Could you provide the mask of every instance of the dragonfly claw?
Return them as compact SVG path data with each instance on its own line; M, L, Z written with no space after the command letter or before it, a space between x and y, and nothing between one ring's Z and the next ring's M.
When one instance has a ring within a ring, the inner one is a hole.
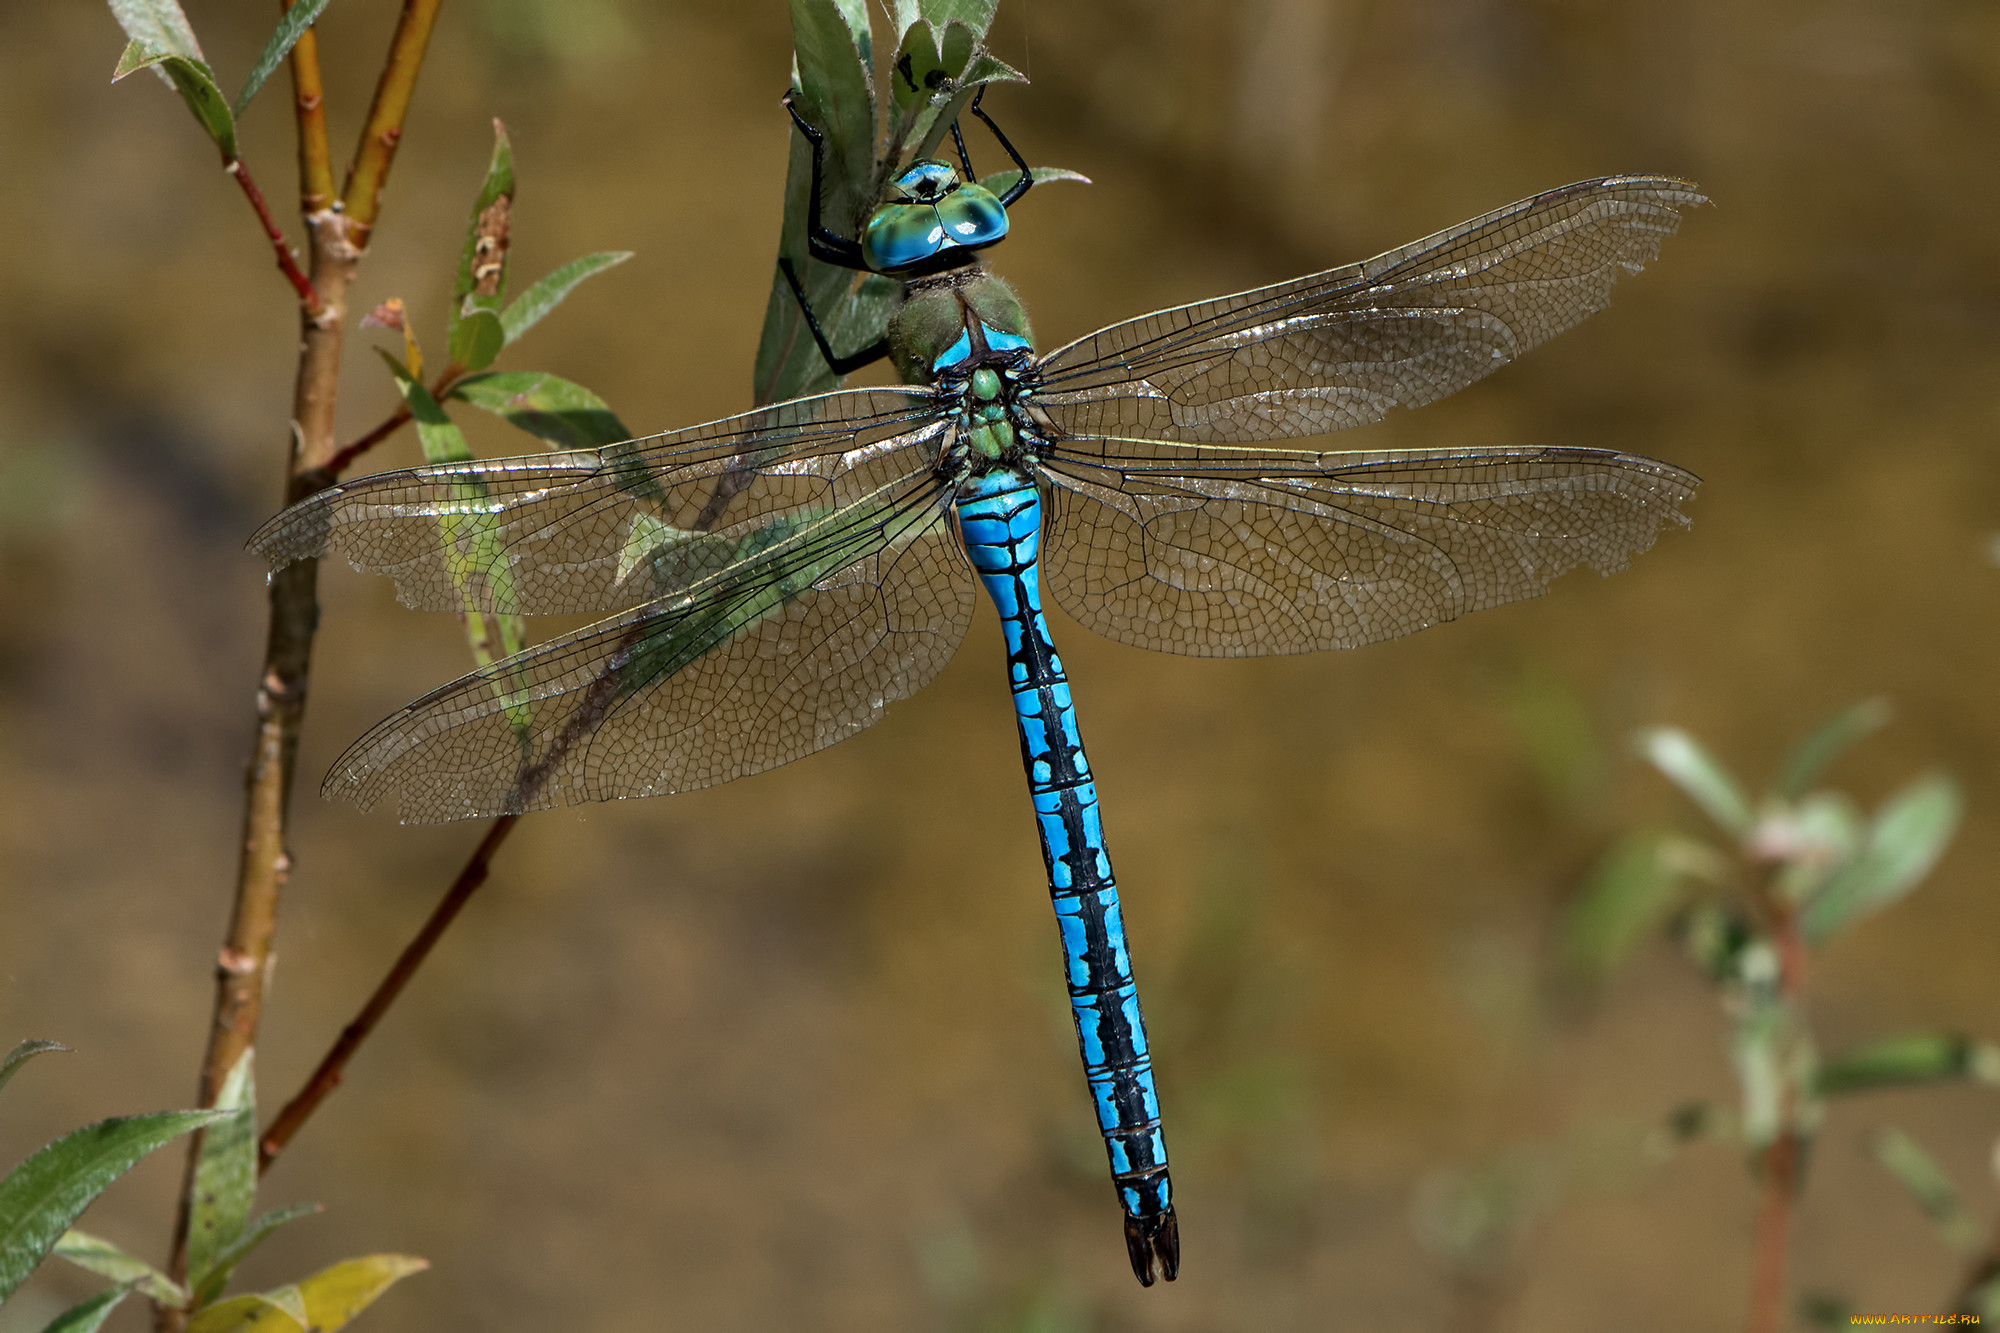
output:
M1170 1206L1164 1213L1151 1218L1127 1216L1125 1220L1125 1234L1133 1270L1142 1286L1151 1287L1155 1280L1155 1259L1158 1263L1159 1276L1170 1282L1177 1277L1179 1258L1179 1244L1177 1216Z

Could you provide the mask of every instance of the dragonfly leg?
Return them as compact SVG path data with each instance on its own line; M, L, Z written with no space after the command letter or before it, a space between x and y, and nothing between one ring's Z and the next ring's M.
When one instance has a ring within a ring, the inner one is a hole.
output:
M859 241L839 236L825 226L822 219L821 200L823 184L824 134L803 117L795 103L797 95L796 90L789 90L781 101L798 128L813 149L811 185L808 209L808 247L811 258L846 268L868 271Z
M954 119L951 126L951 133L964 170L964 179L968 182L975 182L977 178L969 158L958 120Z
M990 116L981 109L985 87L983 86L968 108L969 112L984 122L1019 170L1021 178L999 199L1003 208L1010 207L1028 191L1034 182L1031 169ZM957 121L952 127L957 134ZM966 170L970 176L970 167L968 162Z
M886 335L867 347L846 356L839 356L834 353L817 319L802 285L789 258L780 258L779 265L793 293L817 346L830 369L838 376L844 376L887 355L889 348L889 341Z

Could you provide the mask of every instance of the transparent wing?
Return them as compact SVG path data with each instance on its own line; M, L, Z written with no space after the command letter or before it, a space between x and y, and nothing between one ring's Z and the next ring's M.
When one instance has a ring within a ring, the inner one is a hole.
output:
M836 510L767 526L742 542L738 559L681 595L623 613L495 663L417 700L373 728L343 755L325 780L322 793L370 807L397 789L405 822L433 822L701 788L772 768L833 744L878 721L886 705L921 689L954 653L973 612L972 574L949 522L950 491L924 468Z
M779 519L849 504L914 469L944 429L928 390L872 389L800 399L679 431L585 451L430 466L363 477L316 494L278 514L251 539L251 547L275 568L300 559L332 555L395 580L401 601L415 608L527 614L602 612L632 608L684 590L729 564L744 538Z
M1614 176L1548 191L1366 262L1117 324L1056 350L1040 363L1033 401L1057 434L1104 438L1107 457L1157 458L1159 441L1199 444L1254 441L1326 433L1378 420L1393 406L1418 407L1460 389L1607 305L1614 280L1656 258L1661 241L1676 231L1681 210L1707 201L1687 183L1667 178Z
M1539 595L1554 578L1581 563L1608 574L1651 545L1662 523L1687 521L1677 507L1691 496L1699 479L1667 464L1629 454L1577 448L1331 453L1241 449L1232 464L1107 468L1094 453L1095 441L1045 450L1042 460L1050 492L1042 565L1054 596L1069 614L1102 635L1140 647L1194 656L1248 656L1348 648L1409 633L1484 608Z

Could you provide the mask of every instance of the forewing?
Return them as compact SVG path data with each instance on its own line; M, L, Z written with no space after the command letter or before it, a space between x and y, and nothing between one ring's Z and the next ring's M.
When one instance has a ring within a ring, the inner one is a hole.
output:
M771 523L849 503L918 468L944 428L929 390L870 389L797 400L675 432L583 451L423 467L363 477L323 491L281 512L252 537L251 547L275 568L303 559L338 554L359 568L394 578L401 601L415 608L525 614L602 612L632 608L688 589L732 562L742 542Z
M972 574L946 517L951 494L927 469L908 474L827 515L804 513L748 537L737 560L687 593L616 616L465 676L402 709L358 740L329 772L322 793L370 807L396 789L405 822L433 822L696 789L756 773L832 745L878 720L886 706L925 685L954 653L972 614Z
M1467 385L1605 306L1615 279L1656 258L1661 241L1677 229L1680 210L1706 201L1687 182L1657 177L1612 177L1551 190L1366 262L1117 324L1056 350L1040 363L1033 400L1058 434L1104 437L1111 456L1158 457L1150 442L1227 443L1328 433L1380 419L1391 407L1427 404Z
M1612 451L1570 448L1312 454L1300 451L1243 451L1232 467L1111 469L1059 447L1042 458L1051 493L1043 544L1045 574L1054 596L1070 615L1106 637L1154 650L1198 656L1250 656L1347 648L1406 634L1484 608L1538 595L1552 579L1581 563L1608 574L1651 545L1663 522L1686 522L1678 507L1698 485L1695 476L1657 461Z

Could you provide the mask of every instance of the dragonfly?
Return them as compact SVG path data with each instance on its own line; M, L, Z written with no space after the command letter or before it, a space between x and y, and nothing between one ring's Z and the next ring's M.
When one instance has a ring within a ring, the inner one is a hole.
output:
M823 137L786 99L814 154L807 241L814 257L902 283L883 341L841 357L804 306L818 349L838 372L887 354L903 384L830 392L603 448L417 467L343 482L282 511L250 543L273 567L331 555L394 580L402 602L421 609L604 617L439 687L373 727L336 761L321 791L369 807L396 793L404 822L435 822L701 789L800 759L869 727L940 672L965 635L982 584L1003 621L1008 678L1084 1070L1139 1282L1176 1278L1181 1245L1152 1061L1091 768L1040 595L1043 580L1069 616L1114 641L1172 654L1233 657L1356 648L1537 594L1574 566L1618 571L1681 514L1699 479L1665 462L1601 447L1518 445L1383 450L1279 447L1270 442L1338 433L1455 393L1608 304L1613 283L1649 263L1701 195L1689 182L1658 176L1607 176L1543 192L1360 263L1129 319L1039 355L1018 297L982 264L1033 174L984 113L1021 173L999 196L948 162L926 158L899 174L854 238L821 219Z

